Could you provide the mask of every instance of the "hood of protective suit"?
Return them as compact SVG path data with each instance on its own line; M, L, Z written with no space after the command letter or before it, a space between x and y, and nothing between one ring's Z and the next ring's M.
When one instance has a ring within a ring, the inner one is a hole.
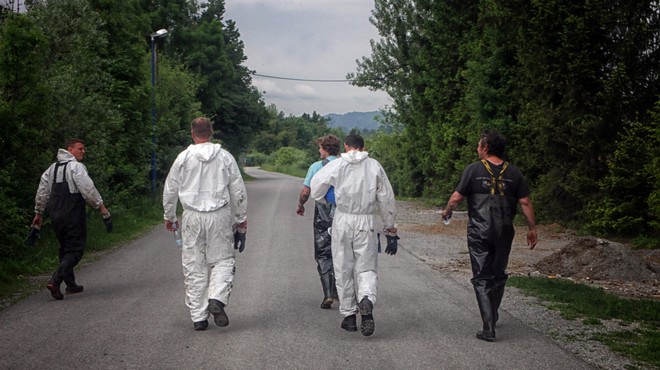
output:
M193 144L188 147L189 153L193 155L197 159L201 162L207 162L213 160L218 154L222 149L220 144L216 144L209 142L205 142L207 143Z
M73 154L68 151L68 150L60 148L58 151L57 156L57 160L60 161L77 161L77 160L73 155Z
M342 153L341 156L343 159L350 163L356 163L361 161L369 157L368 152L364 151L353 150L346 153Z

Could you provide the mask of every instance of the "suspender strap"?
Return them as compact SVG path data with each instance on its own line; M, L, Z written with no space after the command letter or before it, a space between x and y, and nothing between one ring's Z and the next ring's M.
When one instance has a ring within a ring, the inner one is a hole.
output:
M496 188L500 196L504 196L503 184L502 180L504 171L508 168L508 163L504 161L502 169L499 174L497 178L495 176L490 166L488 160L482 159L481 161L489 173L491 177L491 184L490 195L496 195Z
M57 177L57 173L59 168L62 167L63 176L62 178L62 182L66 183L67 182L66 175L66 168L67 164L71 161L68 161L64 162L59 162L57 163L55 168L54 175L53 183L56 183Z

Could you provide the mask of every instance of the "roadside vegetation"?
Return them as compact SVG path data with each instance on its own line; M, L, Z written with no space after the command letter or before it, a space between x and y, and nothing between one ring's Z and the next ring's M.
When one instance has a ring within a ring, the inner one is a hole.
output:
M518 288L527 294L540 298L547 308L559 311L564 318L571 320L579 320L586 325L602 325L602 320L615 320L619 322L621 329L603 334L597 334L592 338L603 343L616 352L626 357L654 368L660 368L660 305L660 301L631 299L621 298L600 289L562 279L554 279L512 276L508 281L509 285Z

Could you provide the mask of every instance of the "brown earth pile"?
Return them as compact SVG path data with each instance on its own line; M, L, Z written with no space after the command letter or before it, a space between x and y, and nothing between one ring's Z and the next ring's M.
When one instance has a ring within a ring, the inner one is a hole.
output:
M609 290L616 291L629 296L657 299L660 285L658 274L660 270L657 251L636 252L621 244L602 239L591 237L581 237L576 239L558 251L544 258L533 266L543 275L567 277L584 281L591 281Z
M544 258L535 264L536 269L543 274L591 280L615 280L629 282L635 282L658 285L658 266L651 258L646 259L621 244L593 237L581 237L568 244L560 250Z

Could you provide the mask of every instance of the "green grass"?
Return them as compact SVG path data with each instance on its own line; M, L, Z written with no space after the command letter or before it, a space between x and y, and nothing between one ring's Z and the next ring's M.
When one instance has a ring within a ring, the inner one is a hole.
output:
M580 319L585 325L600 325L601 320L619 320L623 323L622 330L598 335L593 338L605 344L614 351L633 360L643 362L654 367L660 367L660 310L660 301L627 299L618 297L603 290L561 279L534 278L528 277L511 277L508 283L526 293L537 297L545 301L549 308L560 311L561 315L568 319ZM639 325L626 328L628 323L638 323Z
M272 172L277 172L301 178L305 178L307 173L307 169L303 169L293 166L287 166L268 164L262 164L261 169Z
M46 219L40 238L34 247L23 247L18 255L0 261L0 300L6 304L16 301L43 287L58 264L58 244L48 219ZM143 233L153 229L157 225L162 224L163 209L160 197L148 197L134 201L129 207L109 206L113 221L113 233L107 233L105 226L98 211L89 210L87 223L88 231L87 244L82 264L95 260L95 255L102 251L109 250L127 243Z

